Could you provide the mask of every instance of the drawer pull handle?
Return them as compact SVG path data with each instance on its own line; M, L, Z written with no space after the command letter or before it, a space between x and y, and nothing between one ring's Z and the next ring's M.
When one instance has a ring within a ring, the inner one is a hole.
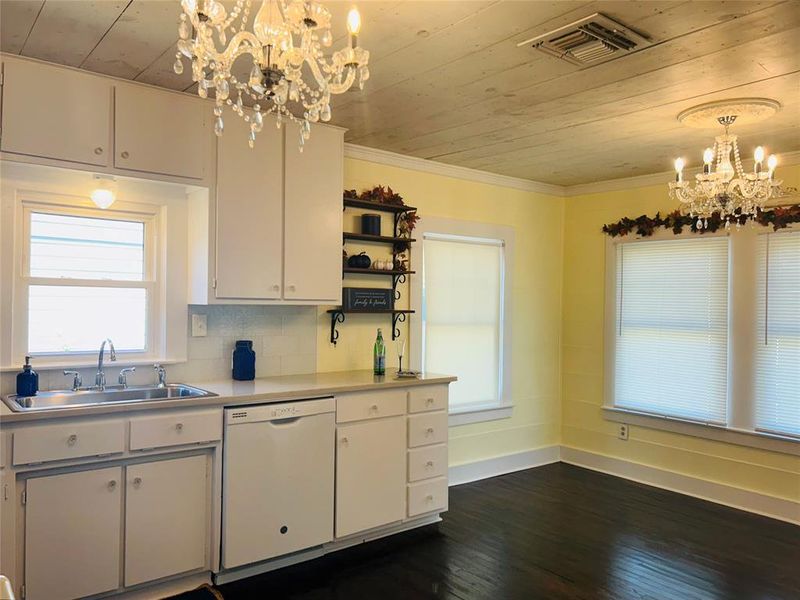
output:
M116 488L117 482L114 480L110 480L108 483L108 489L112 491Z
M121 156L124 160L125 159L129 158L129 154L127 151L123 151L121 154Z
M427 434L430 435L434 433L434 429L432 427L428 427L426 431Z
M97 147L94 149L94 153L97 155L101 155L103 152L103 148L101 147Z
M181 432L183 429L183 423L180 422L175 425L175 427L176 431Z
M142 481L141 477L135 477L133 480L133 486L137 488L141 486Z
M74 446L76 444L77 440L77 435L75 434L71 434L68 438L66 443L70 446Z
M433 461L428 461L426 464L426 468L432 468L434 465Z

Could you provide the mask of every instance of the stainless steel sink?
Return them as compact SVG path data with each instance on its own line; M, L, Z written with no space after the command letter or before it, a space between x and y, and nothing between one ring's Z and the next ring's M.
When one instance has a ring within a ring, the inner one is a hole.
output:
M103 391L90 389L73 391L69 390L50 391L40 392L35 396L25 397L10 395L5 398L6 405L14 412L22 412L94 406L112 404L133 404L183 398L212 397L216 394L194 387L183 384L169 384L164 387L148 386L132 386L124 388L115 386L107 386Z

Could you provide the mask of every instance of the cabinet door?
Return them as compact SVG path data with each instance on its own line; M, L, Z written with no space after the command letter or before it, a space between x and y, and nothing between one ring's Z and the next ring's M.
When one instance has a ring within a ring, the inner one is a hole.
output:
M283 191L283 129L277 130L273 116L265 118L264 128L257 136L254 149L248 146L249 123L229 112L225 118L224 135L217 139L216 248L216 298L231 299L280 299L282 287Z
M125 585L130 586L175 574L206 567L209 532L209 496L207 480L207 455L183 458L127 466L126 487Z
M298 146L299 128L291 123L287 128L285 142L284 299L316 301L341 304L342 268L341 255L342 243L343 147L343 130L321 125L312 125L311 134L301 153Z
M3 151L101 166L109 165L111 90L110 82L101 78L39 64L17 61L6 61L4 65L2 112L2 143L0 147Z
M25 515L25 583L27 600L54 600L78 598L116 589L120 586L121 519L121 467L114 467L31 479L27 481Z
M115 151L114 164L117 168L197 179L202 179L213 135L205 125L207 113L211 114L209 104L193 98L132 85L120 84L115 89Z
M405 416L348 424L337 428L336 516L336 536L341 537L401 520L405 515L405 478L406 446L405 441L406 429Z

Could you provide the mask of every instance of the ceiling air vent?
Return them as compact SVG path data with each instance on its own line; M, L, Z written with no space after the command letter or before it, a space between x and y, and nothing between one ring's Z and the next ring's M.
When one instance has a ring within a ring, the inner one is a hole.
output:
M586 66L598 64L652 44L646 38L618 22L600 13L595 13L585 18L540 36L518 43L518 47L529 46L579 66Z

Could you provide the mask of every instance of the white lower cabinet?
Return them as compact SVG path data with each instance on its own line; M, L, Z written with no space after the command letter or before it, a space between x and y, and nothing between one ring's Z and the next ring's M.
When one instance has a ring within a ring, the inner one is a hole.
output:
M26 482L24 520L25 524L24 579L26 600L62 600L86 597L209 567L211 486L209 482L210 454L206 454L70 472L56 475L30 477Z
M406 416L384 418L337 426L336 488L336 536L341 537L402 520L405 516L406 458Z
M120 563L122 520L122 468L118 466L28 479L26 489L25 526L25 584L26 600L67 600L117 589L120 581Z
M201 568L207 564L207 544L209 523L208 500L207 455L189 457L131 465L126 468L125 541L125 568L124 583L126 587Z

